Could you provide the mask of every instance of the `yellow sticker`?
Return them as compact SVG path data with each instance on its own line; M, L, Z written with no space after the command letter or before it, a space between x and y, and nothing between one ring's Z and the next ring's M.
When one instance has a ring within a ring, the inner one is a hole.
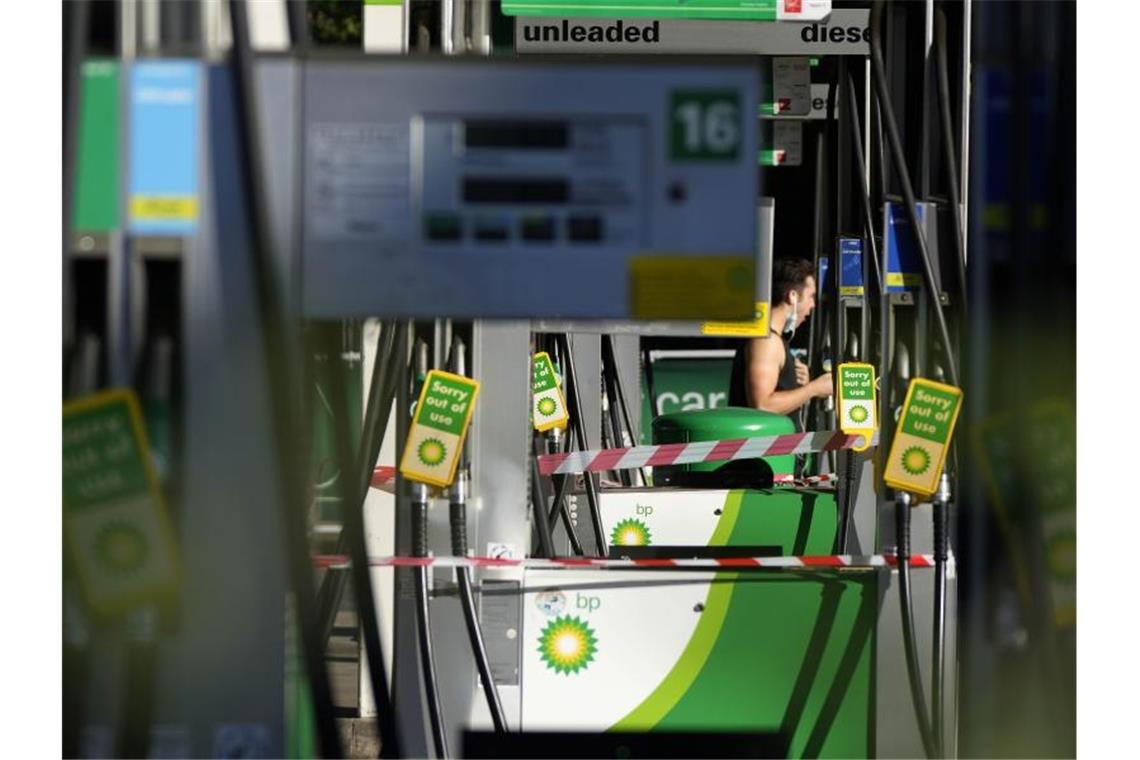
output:
M923 279L921 274L910 273L888 272L887 279L887 287L905 287L910 288L923 286Z
M862 435L865 441L864 445L852 450L863 451L870 447L872 438L877 427L877 412L875 380L875 370L872 364L849 362L838 365L837 376L839 425L842 431L850 435Z
M634 319L663 320L747 320L754 315L755 293L755 256L696 256L642 255L630 260L630 313Z
M703 322L700 329L703 335L725 337L766 337L769 331L768 322L768 302L758 301L755 304L755 319L751 321L737 322Z
M405 478L446 488L453 482L464 442L479 390L479 383L473 379L439 370L431 370L425 379L416 407L415 415L406 442L399 469Z
M190 221L196 220L198 215L198 208L197 199L192 196L131 196L130 201L130 215L132 219L143 221L165 221L169 220Z
M120 612L138 604L156 602L175 592L180 582L177 546L152 459L137 398L130 389L113 389L63 405L62 449L63 493L63 526L67 549L78 574L88 603L101 613Z
M911 381L884 471L884 481L893 488L926 496L933 494L936 490L961 406L962 391L958 388L922 378L916 378Z

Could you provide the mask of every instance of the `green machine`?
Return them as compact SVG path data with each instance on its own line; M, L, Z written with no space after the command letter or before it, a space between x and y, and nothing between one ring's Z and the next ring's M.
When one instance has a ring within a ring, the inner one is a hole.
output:
M654 419L652 426L654 444L687 443L782 435L796 432L793 421L786 416L749 408L723 407L712 409L684 411L661 415ZM701 481L716 482L716 478L691 477L696 473L720 472L724 474L771 470L774 475L793 474L795 459L794 455L782 455L741 462L719 462L697 463L661 469L659 481L663 484L685 484Z
M707 730L778 733L787 744L788 757L865 757L874 755L874 639L879 589L874 573L811 570L768 573L692 572L628 572L599 574L591 571L533 570L525 573L523 613L522 723L526 730L579 730L646 731ZM718 556L831 555L836 537L837 509L834 494L825 490L785 488L751 490L657 488L602 491L600 505L612 556L699 556L718 546Z
M874 574L845 571L791 571L772 573L741 573L704 571L595 573L588 571L536 570L526 572L523 612L522 724L526 730L695 731L776 732L787 745L788 757L857 757L875 754L873 679L878 587ZM806 556L834 553L839 512L834 492L825 489L789 488L667 487L602 490L599 503L611 557ZM746 409L724 408L662 415L653 426L655 444L776 435L795 431L788 417ZM724 463L708 463L664 473L673 482L694 475L713 480ZM766 459L771 472L791 472L793 456Z

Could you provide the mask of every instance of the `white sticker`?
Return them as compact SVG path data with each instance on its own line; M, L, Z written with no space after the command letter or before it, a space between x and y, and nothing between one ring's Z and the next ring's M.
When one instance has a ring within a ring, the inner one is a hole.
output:
M410 229L410 127L406 124L337 123L312 125L308 137L310 182L307 206L311 234L318 239L369 239L390 242L406 240Z
M519 558L516 548L513 544L507 543L489 542L487 546L487 556L494 559L515 559Z

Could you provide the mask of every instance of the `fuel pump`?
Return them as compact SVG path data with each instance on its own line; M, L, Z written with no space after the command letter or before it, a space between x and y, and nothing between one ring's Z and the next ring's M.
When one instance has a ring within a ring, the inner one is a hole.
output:
M417 632L421 667L432 733L437 757L445 759L448 755L448 746L444 725L442 702L440 696L431 631L428 580L428 570L425 565L414 569ZM430 499L430 487L425 483L412 481L410 485L411 493L412 556L429 557L428 534L428 510ZM418 398L429 369L429 346L420 338L413 349L413 398Z
M475 607L470 568L461 566L455 570L467 630L480 679L494 727L497 732L506 732L507 725L501 700L492 675L484 642ZM458 557L468 556L466 505L470 483L468 440L465 439L454 485L449 489L452 553ZM452 342L448 364L449 370L459 375L467 375L466 347L461 338L455 337ZM545 513L544 504L537 504L538 513Z
M904 644L913 704L927 757L943 754L945 747L941 719L942 709L941 685L943 681L943 641L946 550L946 526L945 509L950 499L950 477L945 475L934 503L936 560L934 635L934 722L928 715L916 650L909 566L911 495L903 491L896 493L896 535ZM877 0L872 7L870 47L873 81L893 162L901 187L906 213L918 251L926 299L919 298L919 306L928 303L932 309L940 338L946 373L952 385L959 386L958 375L949 326L942 307L942 293L918 208L887 83L881 44L884 2ZM891 322L889 292L890 281L888 277L882 292L883 340L882 368L887 369ZM894 361L896 371L906 368L909 363L900 343ZM888 247L884 245L881 272L885 275L890 269ZM885 451L890 423L884 414L882 447ZM945 127L948 120L948 97L943 122L945 139L948 144L952 135ZM964 273L964 255L959 245L956 257ZM953 161L950 150L951 185L953 185ZM959 277L964 297L964 274ZM918 340L924 339L920 329L915 335ZM885 224L891 224L889 209ZM884 413L889 407L889 401L884 401ZM960 226L955 237L960 240Z

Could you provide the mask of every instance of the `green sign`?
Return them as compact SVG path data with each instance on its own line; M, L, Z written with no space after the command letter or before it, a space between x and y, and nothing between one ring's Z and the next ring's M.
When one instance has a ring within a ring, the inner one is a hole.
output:
M775 21L777 17L777 0L502 0L503 14L510 15L587 17L634 17L749 20L754 21Z
M855 400L868 400L874 398L874 388L873 371L866 368L846 366L842 367L843 371L841 375L841 385L847 398Z
M718 358L660 358L654 361L652 367L654 391L656 395L654 402L655 409L651 409L646 380L643 373L641 440L642 445L651 443L652 422L656 414L667 414L675 412L718 408L727 406L732 364L732 357Z
M945 445L949 439L954 422L957 416L957 409L962 394L956 389L944 390L933 384L923 382L914 386L912 393L908 394L908 399L899 427L899 431Z
M876 427L875 381L874 366L863 363L843 363L838 366L839 426L847 434L862 434L865 438L865 444L856 450L861 451L869 448L871 438Z
M739 94L736 90L702 90L675 90L670 97L670 155L674 160L683 161L736 160L741 140Z
M138 603L157 600L176 589L178 577L174 539L150 456L138 403L131 390L114 390L67 404L63 409L62 452L64 530L68 548L91 606L101 612L116 612Z
M960 409L962 393L957 388L921 378L915 378L910 385L884 474L885 483L895 488L929 496L936 491L944 460Z
M533 365L533 393L538 394L558 387L557 377L551 359L547 353L543 352L535 355Z
M543 431L556 427L563 428L567 425L569 417L564 398L559 386L558 378L549 355L545 351L534 355L533 370L532 420L536 430Z
M80 100L76 165L74 223L75 229L81 232L107 232L119 227L119 115L120 80L118 62L106 60L91 60L83 64Z
M479 390L479 384L472 379L433 369L426 377L417 403L415 415L400 464L400 471L408 479L445 487L453 481L465 435Z

